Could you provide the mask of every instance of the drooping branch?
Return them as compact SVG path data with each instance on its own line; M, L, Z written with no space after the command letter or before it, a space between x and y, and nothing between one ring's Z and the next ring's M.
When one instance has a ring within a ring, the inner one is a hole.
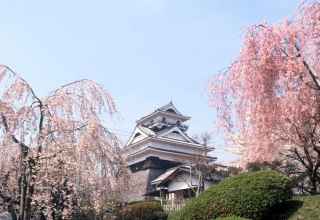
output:
M305 60L303 60L303 63L307 70L310 76L316 87L316 89L320 91L320 84L318 80L318 78L313 72Z
M11 138L13 142L19 145L20 147L21 145L21 152L23 152L25 156L29 150L29 147L22 142L18 140L14 134L10 133L9 128L6 117L5 116L2 112L1 115L1 116L3 127L4 125L5 130Z
M320 83L319 83L317 75L313 72L309 65L304 58L302 58L302 62L307 71L307 72L311 78L316 88L316 89L320 91ZM297 52L297 58L301 58L302 57L300 48L299 47L296 43L294 45Z
M56 195L52 190L60 189L66 185L75 190L71 196L58 201L67 205L72 199L81 200L78 196L85 192L88 196L87 200L95 207L100 207L109 198L111 193L124 185L121 181L126 182L126 168L121 154L120 143L116 136L106 128L106 117L102 117L104 113L113 114L116 110L114 102L110 94L105 91L102 86L90 80L80 80L63 86L53 92L45 98L38 97L28 83L8 67L2 66L0 73L0 122L2 126L0 140L7 148L0 149L5 151L12 142L24 149L28 150L24 157L20 157L13 151L7 151L7 158L0 157L1 164L9 161L5 169L11 171L16 169L16 179L12 179L16 187L6 186L15 198L20 199L18 216L22 220L29 220L32 215L31 211L36 210L43 214L52 212L52 197Z
M319 111L320 101L319 93L320 89L319 76L316 72L320 70L319 55L320 45L316 42L320 41L320 22L317 16L320 9L320 4L309 3L300 8L297 14L292 20L274 24L253 25L249 27L244 39L244 43L238 58L233 62L228 70L223 75L223 80L218 76L213 79L209 89L210 95L210 101L216 109L218 117L218 125L222 128L227 140L238 146L231 137L235 137L243 143L242 158L241 164L258 161L271 161L277 158L284 146L293 146L293 142L298 144L294 146L300 148L304 146L301 142L312 141L308 135L303 133L300 127L305 120ZM281 132L287 133L279 138L279 125L285 125ZM313 143L312 149L313 153L318 151L317 146ZM297 122L297 126L288 122L288 119Z

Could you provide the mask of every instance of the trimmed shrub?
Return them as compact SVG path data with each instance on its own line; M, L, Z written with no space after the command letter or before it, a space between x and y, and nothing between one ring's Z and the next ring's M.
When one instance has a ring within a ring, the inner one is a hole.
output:
M213 219L216 220L248 220L250 219L235 216L231 216L229 217L224 217Z
M120 214L119 219L124 220L163 220L167 219L167 215L166 214L163 210L159 202L157 201L143 201L139 202L135 202L130 204L121 211Z
M187 203L185 207L179 211L170 215L169 220L206 220L233 215L258 220L267 215L270 208L287 200L291 197L290 180L284 176L275 171L259 171L257 172L249 172L228 178L218 184L211 187L196 198Z

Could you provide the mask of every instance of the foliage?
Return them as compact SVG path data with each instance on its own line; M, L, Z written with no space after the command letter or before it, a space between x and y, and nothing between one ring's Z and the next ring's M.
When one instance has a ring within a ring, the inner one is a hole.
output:
M235 216L231 216L227 217L217 218L214 220L248 220L250 219Z
M275 170L280 172L286 170L280 169L282 168L281 166L283 165L281 161L273 160L275 161L269 162L265 161L261 162L252 162L247 164L246 166L246 170L251 171L269 170ZM285 173L287 174L286 171Z
M92 208L90 209L80 209L74 212L74 214L72 216L72 220L85 220L98 219L96 213L96 211Z
M72 220L90 220L94 219L95 220L105 220L114 219L118 216L120 216L120 214L119 214L123 207L121 206L124 204L113 201L109 203L108 202L101 208L97 210L92 204L83 204L75 210L72 216Z
M226 71L215 76L210 85L209 90L211 97L211 103L215 108L219 116L219 126L223 128L227 137L241 149L243 163L259 161L272 161L282 149L288 147L301 149L302 145L299 134L303 135L304 123L309 121L319 113L320 99L319 93L320 89L319 74L320 69L319 54L320 46L319 42L320 24L319 16L320 12L320 1L304 1L293 19L275 24L257 24L248 28L244 38L244 42L239 56ZM309 151L315 150L315 146L311 145ZM319 128L316 133L319 134Z
M291 197L290 182L288 178L274 171L260 171L256 172L251 172L240 174L240 175L228 178L218 184L211 187L197 198L192 200L182 209L169 217L170 220L206 220L219 217L234 215L254 219L261 219L266 215L271 208L282 203Z
M299 196L295 197L291 200L289 200L274 208L270 213L270 215L266 216L265 220L284 220L282 219L291 220L298 220L302 219L313 220L318 220L320 215L320 199L319 195L317 196Z
M41 216L42 219L70 219L74 209L80 205L84 200L91 204L94 210L98 211L103 208L105 200L116 197L119 199L126 183L126 171L120 149L120 143L116 136L107 129L104 118L108 115L113 114L116 110L112 97L98 84L89 80L83 80L75 81L60 87L45 97L37 96L34 89L18 74L6 66L0 65L0 198L8 208L9 212L21 220L28 220Z
M308 174L294 161L285 160L279 161L275 160L271 162L265 162L267 161L261 162L252 162L247 164L246 166L246 170L249 171L271 170L274 170L279 172L287 176L291 179L291 184L294 189L295 193L304 194L308 193L310 188L310 182L308 182Z
M211 102L217 111L220 124L228 138L241 154L242 167L251 162L271 162L275 159L280 159L284 158L291 163L296 163L297 169L294 175L306 183L304 189L311 194L318 194L320 179L320 68L319 56L320 46L319 42L320 38L320 1L304 1L293 18L276 24L269 24L265 23L254 25L248 28L239 57L230 66L226 72L217 75L210 85Z
M167 217L158 201L143 201L141 202L135 202L130 204L126 207L120 212L119 220L165 220Z
M250 162L252 163L248 163L246 166L246 170L253 172L262 170L266 170L270 169L270 166L268 162Z

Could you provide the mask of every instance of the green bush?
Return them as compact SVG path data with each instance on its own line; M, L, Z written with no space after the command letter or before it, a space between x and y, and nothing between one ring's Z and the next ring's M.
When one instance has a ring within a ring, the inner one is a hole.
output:
M219 218L221 217L214 219L217 220L248 220L250 219L235 216L231 216L229 217L223 217Z
M163 220L167 219L167 216L163 210L159 202L155 201L143 201L141 202L135 202L130 204L121 211L120 214L119 219L122 220Z
M169 220L206 220L233 215L258 220L267 215L270 208L287 200L291 197L290 183L290 179L274 171L259 171L257 172L249 172L228 178L218 184L211 187L206 191L202 193L199 197L192 200L182 209L174 214L170 215Z

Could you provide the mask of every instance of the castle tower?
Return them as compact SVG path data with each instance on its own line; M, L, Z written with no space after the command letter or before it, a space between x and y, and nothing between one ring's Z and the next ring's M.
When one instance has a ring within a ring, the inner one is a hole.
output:
M157 192L151 182L169 169L184 164L191 164L198 155L207 155L208 148L202 145L192 138L188 136L187 132L188 126L183 124L191 118L184 115L178 111L171 101L169 104L157 109L149 115L145 116L138 120L135 128L126 145L125 150L128 166L133 176L133 181L136 181L135 185L137 186L131 196L132 200L140 200L148 196L157 196ZM214 160L216 158L205 156L210 160Z

